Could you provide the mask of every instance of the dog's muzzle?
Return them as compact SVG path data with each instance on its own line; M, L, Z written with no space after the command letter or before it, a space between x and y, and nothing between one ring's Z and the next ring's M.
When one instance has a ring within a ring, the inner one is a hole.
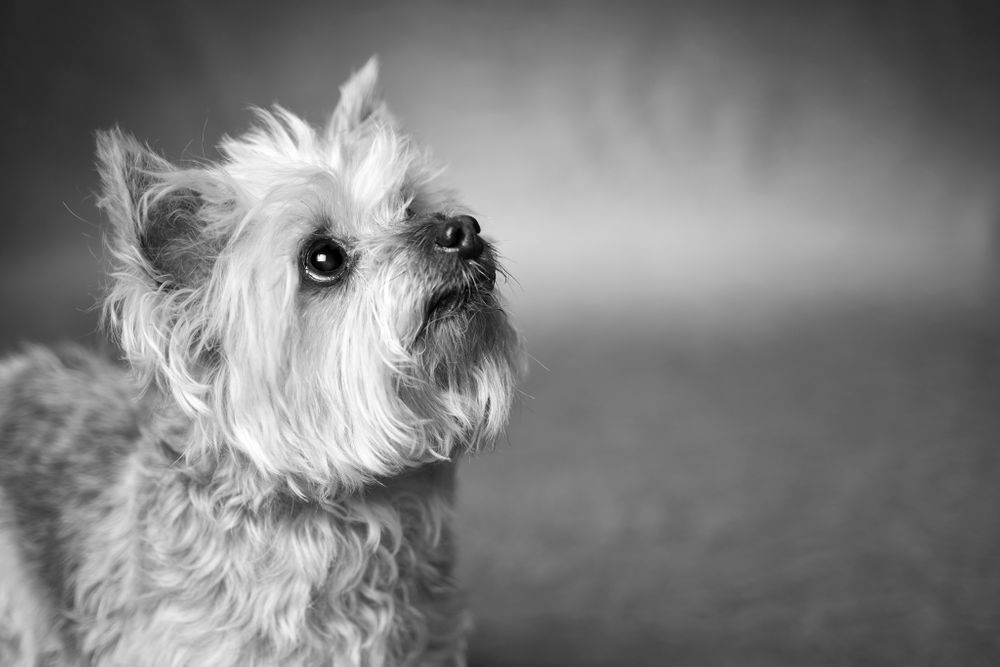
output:
M418 228L416 240L429 264L431 281L438 283L426 296L423 308L423 321L418 338L431 326L475 313L496 308L494 291L498 269L494 251L490 243L482 238L480 223L473 217L465 214L448 216L438 213L427 219Z

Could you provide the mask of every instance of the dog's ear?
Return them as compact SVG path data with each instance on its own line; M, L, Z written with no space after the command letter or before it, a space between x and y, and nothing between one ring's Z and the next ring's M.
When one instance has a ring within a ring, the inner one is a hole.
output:
M352 75L340 88L341 95L338 104L331 117L327 129L328 136L335 137L340 134L352 131L370 119L385 114L385 108L379 92L378 83L378 74L379 66L377 56L372 56L363 67Z
M109 245L116 257L135 269L139 269L157 284L172 287L192 287L204 281L211 269L213 258L218 254L219 242L207 231L203 213L206 207L205 190L219 190L212 184L208 173L200 170L181 170L117 128L97 135L98 168L102 182L102 193L99 203L113 224Z

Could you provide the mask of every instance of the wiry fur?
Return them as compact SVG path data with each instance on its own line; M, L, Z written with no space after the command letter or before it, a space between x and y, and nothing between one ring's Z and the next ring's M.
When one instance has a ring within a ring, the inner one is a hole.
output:
M519 361L517 339L491 287L497 259L489 243L481 256L466 262L435 249L431 236L438 221L464 211L435 187L427 159L400 133L376 93L376 65L372 60L341 89L341 102L322 132L281 108L258 112L258 125L244 136L224 139L220 163L178 168L117 130L98 136L98 152L113 268L104 314L133 370L132 375L75 348L57 352L36 348L0 367L0 564L16 564L0 576L0 660L104 665L388 665L461 663L467 619L452 578L451 513L455 455L496 437L506 421ZM344 276L331 286L312 285L302 275L302 250L316 236L333 237L348 250ZM439 314L429 307L444 290L462 295L462 307Z

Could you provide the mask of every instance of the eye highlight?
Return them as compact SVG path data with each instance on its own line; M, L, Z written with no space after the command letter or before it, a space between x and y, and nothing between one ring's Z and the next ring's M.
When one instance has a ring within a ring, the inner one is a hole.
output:
M302 256L302 270L307 279L318 285L329 285L336 281L341 275L347 264L347 254L342 245L330 238L319 238L313 240L305 246Z

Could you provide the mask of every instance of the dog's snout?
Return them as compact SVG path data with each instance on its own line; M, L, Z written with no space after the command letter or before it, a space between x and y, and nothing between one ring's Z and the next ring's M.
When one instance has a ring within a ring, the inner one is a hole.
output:
M481 230L478 221L470 215L458 215L460 216L449 217L438 223L435 239L436 246L442 250L457 252L462 259L475 259L481 255L485 246L479 235Z

